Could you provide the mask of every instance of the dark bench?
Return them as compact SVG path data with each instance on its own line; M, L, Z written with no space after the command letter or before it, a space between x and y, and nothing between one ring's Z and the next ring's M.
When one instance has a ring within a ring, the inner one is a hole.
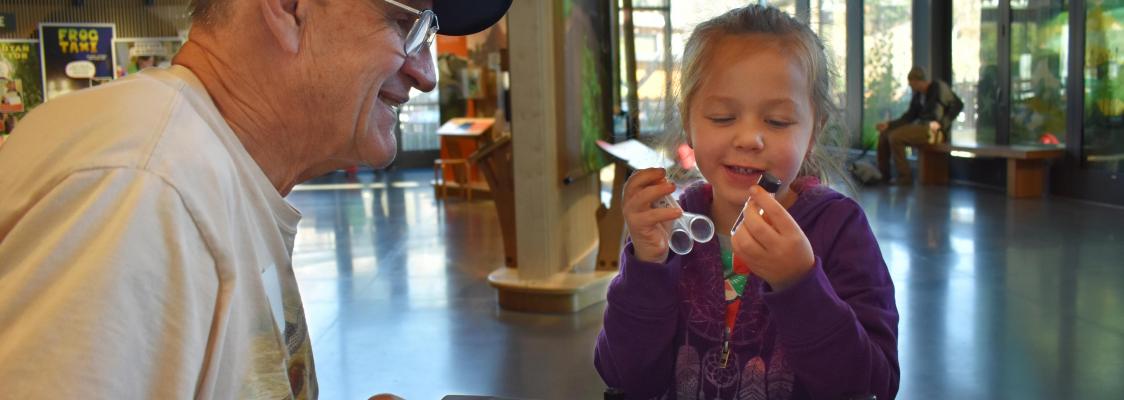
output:
M951 145L946 143L925 145L918 148L920 183L930 185L947 185L949 180L949 164L951 152L969 153L982 158L1007 158L1007 196L1018 198L1041 197L1044 191L1044 183L1047 173L1046 160L1064 157L1064 148L1060 146L1010 145L987 145L967 146Z

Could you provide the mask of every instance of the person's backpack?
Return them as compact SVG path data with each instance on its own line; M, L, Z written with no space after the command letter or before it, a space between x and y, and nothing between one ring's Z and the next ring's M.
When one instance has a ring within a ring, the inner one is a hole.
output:
M943 85L948 88L948 92L952 95L952 99L946 104L942 104L945 110L944 114L941 118L948 123L943 125L943 138L942 142L947 142L951 128L951 123L956 120L956 119L963 110L964 104L961 98L946 84Z

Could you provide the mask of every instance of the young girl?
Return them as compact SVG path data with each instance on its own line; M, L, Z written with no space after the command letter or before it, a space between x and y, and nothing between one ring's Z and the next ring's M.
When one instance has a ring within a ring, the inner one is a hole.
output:
M698 168L708 183L692 186L679 198L684 210L711 216L719 234L716 240L698 244L685 256L669 253L664 223L681 215L679 210L652 207L652 202L675 191L662 169L641 170L629 179L623 195L623 208L630 239L621 256L621 273L610 286L603 330L596 345L596 367L607 384L637 399L803 399L894 398L899 380L896 339L898 318L891 278L863 211L857 203L820 183L831 160L822 154L828 133L823 129L834 109L830 97L830 73L821 42L808 27L776 9L754 5L736 9L698 26L687 43L680 87L680 113L687 142L694 149ZM782 182L774 198L754 183L766 171ZM744 222L732 227L744 209Z

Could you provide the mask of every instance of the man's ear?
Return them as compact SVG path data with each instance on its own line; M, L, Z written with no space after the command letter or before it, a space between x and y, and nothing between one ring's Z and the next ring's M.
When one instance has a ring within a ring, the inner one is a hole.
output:
M269 31L280 47L286 52L295 54L299 50L301 33L301 22L297 15L297 8L299 0L260 0L262 16Z

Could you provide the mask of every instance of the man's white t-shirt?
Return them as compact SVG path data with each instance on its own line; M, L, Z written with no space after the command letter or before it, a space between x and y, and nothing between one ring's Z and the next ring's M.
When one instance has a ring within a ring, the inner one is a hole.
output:
M0 386L4 398L207 399L316 397L315 374L303 311L291 265L291 252L300 215L275 189L215 107L201 82L187 68L176 66L165 69L149 69L127 79L53 99L30 113L0 150Z

